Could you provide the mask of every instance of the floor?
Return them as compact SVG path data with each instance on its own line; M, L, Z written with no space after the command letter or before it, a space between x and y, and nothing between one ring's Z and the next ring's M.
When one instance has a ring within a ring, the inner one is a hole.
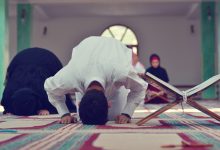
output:
M17 117L19 116L0 116L0 148L13 150L21 149L26 150L33 149L63 149L86 150L131 150L135 149L140 150L144 150L148 149L151 150L170 149L174 150L179 149L194 149L198 150L207 149L213 149L220 150L220 122L217 121L190 107L186 104L184 104L184 114L180 105L177 106L163 114L153 119L141 126L137 126L135 123L142 118L163 106L161 105L145 105L141 104L135 112L132 118L132 124L119 125L109 121L106 126L84 126L80 123L76 124L64 125L57 123L58 117L57 115L43 116ZM198 102L207 107L212 111L218 113L220 116L220 101L200 101ZM200 144L210 144L211 147L192 147ZM168 145L179 146L172 148L163 148L163 146L170 146ZM191 147L182 147L182 142L186 143Z

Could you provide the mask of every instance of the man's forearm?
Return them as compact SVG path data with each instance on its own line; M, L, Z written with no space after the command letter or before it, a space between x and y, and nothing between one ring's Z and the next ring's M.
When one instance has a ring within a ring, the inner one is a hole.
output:
M130 115L131 118L135 110L138 106L143 99L144 101L145 95L145 90L143 89L142 91L136 92L132 92L132 91L128 94L128 98L127 103L125 106L124 111L123 109L122 113Z
M53 103L54 107L56 108L60 116L62 116L66 114L70 113L65 103L65 101L63 102L57 102Z

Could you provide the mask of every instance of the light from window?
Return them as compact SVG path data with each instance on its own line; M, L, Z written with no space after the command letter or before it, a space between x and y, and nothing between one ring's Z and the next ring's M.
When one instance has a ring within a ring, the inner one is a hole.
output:
M129 28L125 26L119 25L115 25L113 26L112 26L106 29L102 34L102 36L107 37L111 37L116 39L120 41L124 44L128 46L127 47L131 48L136 55L138 52L138 43L135 33Z

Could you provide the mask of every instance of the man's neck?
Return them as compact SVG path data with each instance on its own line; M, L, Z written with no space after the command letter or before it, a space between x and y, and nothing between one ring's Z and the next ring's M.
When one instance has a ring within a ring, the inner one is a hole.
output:
M89 86L87 89L87 91L91 90L95 90L102 91L103 93L104 89L100 83L96 81L93 81Z

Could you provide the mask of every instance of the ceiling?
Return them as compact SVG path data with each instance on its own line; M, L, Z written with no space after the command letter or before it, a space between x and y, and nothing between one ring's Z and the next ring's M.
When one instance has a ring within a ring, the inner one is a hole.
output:
M139 16L148 15L152 16L159 15L186 15L187 11L189 10L191 5L187 3L180 3L182 4L176 3L149 3L151 4L141 3L128 4L124 3L126 4L56 4L52 7L49 5L44 5L40 6L46 11L49 16L54 17L61 17L65 16L70 17L76 15L81 15L85 16L89 15L89 16L93 15L106 16Z
M16 16L16 3L29 3L33 4L35 17L41 19L49 19L65 17L82 16L116 16L114 17L121 16L184 16L190 19L196 19L199 15L199 5L202 0L110 0L53 0L9 0L9 5L10 3L9 13L11 17Z

